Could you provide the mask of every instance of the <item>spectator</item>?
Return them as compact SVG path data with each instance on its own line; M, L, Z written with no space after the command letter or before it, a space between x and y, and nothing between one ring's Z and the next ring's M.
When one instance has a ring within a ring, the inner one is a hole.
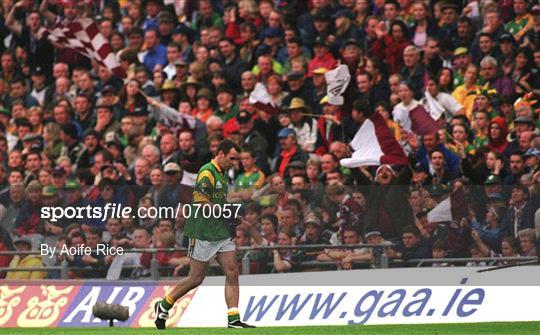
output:
M395 247L388 250L388 256L393 259L400 259L406 261L414 259L426 259L431 258L431 248L422 241L419 230L414 226L410 225L404 227L402 232L402 236L401 240Z
M34 280L45 279L47 275L46 272L38 271L43 265L40 256L24 253L32 250L32 242L27 238L21 237L23 238L16 239L13 243L17 251L22 253L14 256L9 265L9 269L26 268L36 268L37 271L9 271L6 276L5 280L18 280L29 279Z
M447 258L448 252L446 243L443 241L439 240L434 243L432 247L432 258L435 259L442 259ZM432 267L447 267L450 265L449 264L445 262L441 262L439 263L432 263Z
M281 250L274 250L273 253L274 268L273 271L278 272L288 272L293 270L295 265L298 261L298 257L293 254L293 250L289 249L285 249ZM295 245L294 235L290 231L284 230L279 232L278 239L277 241L279 246L290 246Z
M478 233L480 239L492 250L500 253L500 243L503 236L503 231L501 225L501 221L503 217L505 209L504 207L493 205L488 205L486 215L486 221L484 225L474 219L470 222L465 219L461 221L462 231L463 234L472 234L472 230Z
M520 245L520 256L537 256L535 244L536 237L534 229L528 228L529 229L524 229L518 232L518 236Z

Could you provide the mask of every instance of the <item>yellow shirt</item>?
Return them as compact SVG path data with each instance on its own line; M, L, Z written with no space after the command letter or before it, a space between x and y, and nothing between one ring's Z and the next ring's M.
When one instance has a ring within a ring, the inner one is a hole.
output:
M465 110L465 114L471 122L476 94L469 94L470 92L474 92L478 89L478 85L474 85L469 89L467 89L465 84L459 86L453 91L452 95L456 100L459 103L463 106Z
M9 265L9 268L39 268L43 267L42 261L40 256L36 255L28 255L22 259L17 254L12 260ZM18 279L16 280L25 279L44 279L47 277L46 272L40 271L9 271L7 274L6 279Z

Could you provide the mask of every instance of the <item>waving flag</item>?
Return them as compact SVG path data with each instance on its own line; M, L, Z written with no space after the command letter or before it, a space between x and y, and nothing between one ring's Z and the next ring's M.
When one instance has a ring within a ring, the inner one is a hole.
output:
M121 78L127 77L125 71L121 68L117 58L113 51L111 46L104 36L100 33L97 24L91 19L87 18L83 18L78 20L56 26L53 30L42 28L39 33L41 38L47 38L53 43L61 46L65 48L70 48L103 66L107 67L113 73Z
M464 192L462 187L460 187L449 196L431 210L427 215L428 222L445 222L455 220L460 220L468 215L468 207Z
M256 83L254 89L251 93L249 97L249 103L255 107L268 113L273 114L278 114L284 111L272 102L271 98L265 86L261 83Z
M422 135L437 133L440 128L436 122L424 108L420 104L409 112L409 116L412 124L411 129L415 134Z
M391 131L387 126L386 122L380 114L374 113L370 118L365 121L355 135L350 145L355 150L351 158L343 159L340 161L341 165L346 167L371 166L375 166L383 164L400 165L407 165L409 161L402 148L395 139Z
M332 70L325 73L325 78L327 85L327 95L329 100L329 104L334 105L344 105L344 99L342 95L346 90L351 78L349 71L347 66L343 64Z

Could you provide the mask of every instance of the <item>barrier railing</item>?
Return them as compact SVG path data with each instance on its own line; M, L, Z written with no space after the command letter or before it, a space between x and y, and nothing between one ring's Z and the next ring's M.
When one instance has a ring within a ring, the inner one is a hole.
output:
M328 245L320 244L318 245L281 245L246 247L239 247L238 251L243 254L241 260L241 274L250 274L250 269L251 261L249 257L256 252L260 252L278 250L287 250L304 251L330 249L345 249L350 250L366 248L378 250L376 254L373 262L354 262L355 265L373 265L377 268L382 268L406 266L413 266L420 267L438 263L459 264L473 263L477 264L481 263L485 265L508 264L516 262L536 261L538 257L500 257L466 258L421 259L401 260L390 260L386 252L393 244L365 244L343 245ZM62 260L59 265L54 266L32 267L20 267L16 268L4 267L0 267L0 272L18 272L29 271L52 272L60 272L59 279L68 279L70 271L77 271L81 272L90 271L96 271L92 268L70 267L66 257L62 255ZM150 278L157 281L160 277L160 270L167 269L172 271L171 267L163 266L159 266L157 255L158 252L187 252L187 248L131 248L123 251L127 253L152 253L152 258L150 264ZM326 268L339 269L335 261L304 261L298 264L301 269L311 268L315 267L320 268ZM1 251L0 256L7 255L41 255L41 251ZM123 266L122 269L132 270L145 267L132 265L130 266ZM60 250L54 254L61 255ZM215 263L212 267L219 267ZM269 266L274 265L270 261Z

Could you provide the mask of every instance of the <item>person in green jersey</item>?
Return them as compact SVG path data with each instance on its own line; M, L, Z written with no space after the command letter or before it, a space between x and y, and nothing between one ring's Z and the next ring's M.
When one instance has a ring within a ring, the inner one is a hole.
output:
M244 172L236 177L234 191L230 195L230 199L233 200L246 201L250 199L254 191L261 188L265 182L265 174L256 166L256 156L253 150L249 148L243 148L240 154L240 159Z
M188 256L190 260L190 271L188 276L180 281L171 292L155 304L155 324L158 329L165 329L169 311L177 300L202 283L210 259L216 256L226 278L225 289L225 298L228 309L228 328L255 328L241 321L238 306L239 297L238 270L236 259L236 246L232 239L236 235L231 233L231 222L236 214L234 208L227 204L228 178L227 172L239 158L239 147L230 140L226 139L219 143L215 158L200 168L196 181L190 215L187 218L183 233L190 238ZM204 215L204 206L221 207L220 211L211 211L215 213L223 213L220 217ZM196 207L201 208L197 213Z

